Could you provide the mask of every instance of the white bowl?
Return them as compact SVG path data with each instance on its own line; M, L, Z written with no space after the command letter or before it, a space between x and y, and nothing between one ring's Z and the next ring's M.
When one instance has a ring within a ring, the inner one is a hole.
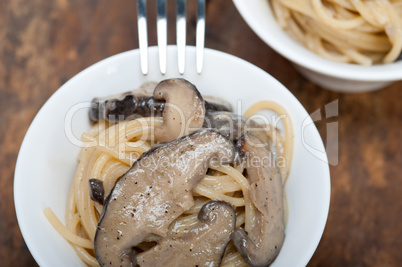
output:
M64 223L67 196L77 164L77 158L80 148L70 142L65 131L65 120L71 120L72 133L78 137L90 127L87 114L88 110L84 108L71 117L67 115L71 107L82 107L95 96L104 96L138 88L144 81L158 81L171 77L180 77L177 68L176 47L168 47L168 67L166 76L159 74L157 49L153 46L149 51L150 72L146 77L141 74L139 60L139 50L134 50L116 55L99 62L81 72L64 84L46 103L38 113L31 125L22 144L16 165L14 187L15 206L20 228L29 250L40 266L84 266L71 247L52 227L42 213L45 208L49 206ZM288 203L288 221L285 240L282 250L272 266L305 266L313 254L323 233L328 213L330 197L330 178L328 165L325 158L317 158L304 146L302 141L306 141L309 146L325 152L321 138L309 115L298 101L288 90L272 77L260 69L236 57L206 48L204 67L202 75L196 74L195 51L194 47L188 47L186 71L183 77L194 83L203 94L213 95L225 98L235 106L238 100L242 101L242 113L253 103L263 99L273 100L281 104L288 111L294 126L295 141L293 161L291 172L285 187Z
M297 70L314 83L318 84L324 88L342 92L359 92L370 91L380 89L398 80L402 80L402 59L392 64L386 64L370 66L361 66L353 64L340 63L328 60L312 52L297 42L281 29L274 16L270 6L269 0L232 0L240 13L251 28L261 39L276 51L294 64Z

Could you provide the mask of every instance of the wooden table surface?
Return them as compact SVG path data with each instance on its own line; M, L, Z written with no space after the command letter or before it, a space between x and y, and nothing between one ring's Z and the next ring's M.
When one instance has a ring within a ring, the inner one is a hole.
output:
M402 83L398 82L380 91L361 94L343 94L327 91L309 82L296 71L289 62L265 45L247 25L230 0L214 0L207 3L206 47L223 51L249 61L272 75L287 87L310 113L323 108L334 99L339 101L339 114L336 118L319 120L317 126L324 141L327 139L326 126L328 122L337 122L339 126L339 146L334 138L329 138L332 154L339 150L338 164L330 167L332 192L329 217L322 239L308 266L401 266L402 262L402 106ZM16 160L22 140L34 116L49 97L64 83L80 71L98 61L112 55L138 47L135 0L59 0L55 1L39 0L0 0L0 197L0 266L36 266L35 262L25 244L18 226L15 213L13 195L13 179ZM189 1L188 44L195 44L195 19L193 1ZM169 6L169 44L175 43L174 20L175 1L170 1L173 6ZM150 45L156 45L155 23L150 23ZM150 9L148 14L155 17L155 11Z

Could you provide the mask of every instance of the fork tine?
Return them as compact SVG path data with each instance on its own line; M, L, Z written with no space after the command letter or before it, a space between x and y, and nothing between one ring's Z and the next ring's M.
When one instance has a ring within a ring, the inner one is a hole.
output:
M196 36L196 65L197 71L199 74L202 72L203 62L203 56L205 40L205 0L198 0L197 3L197 15Z
M186 36L186 0L177 0L177 11L176 30L177 40L176 40L178 52L178 65L179 73L183 75L185 68L185 58Z
M140 54L141 68L142 73L145 75L148 73L148 55L147 51L148 45L147 28L146 13L146 0L137 0L138 25L139 43Z
M167 28L166 7L166 0L157 0L157 38L158 42L159 58L160 70L162 74L166 74L166 62L167 32Z

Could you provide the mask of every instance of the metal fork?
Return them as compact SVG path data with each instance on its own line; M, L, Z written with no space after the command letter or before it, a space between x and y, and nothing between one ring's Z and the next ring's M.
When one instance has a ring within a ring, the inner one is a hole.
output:
M185 59L186 37L186 0L177 0L176 33L177 38L176 40L178 55L178 69L180 74L183 74L185 70ZM167 32L166 0L157 0L157 36L159 55L159 60L160 70L162 74L166 73L166 64ZM148 72L148 44L147 27L146 4L146 0L137 0L138 22L139 46L140 51L141 71L145 76ZM196 37L196 68L198 73L202 73L203 61L203 55L205 39L205 0L197 0L197 14Z

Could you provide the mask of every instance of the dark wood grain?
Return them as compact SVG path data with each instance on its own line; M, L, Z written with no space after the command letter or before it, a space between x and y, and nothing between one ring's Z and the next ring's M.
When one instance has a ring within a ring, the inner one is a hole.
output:
M402 174L402 104L402 83L398 82L381 91L362 94L343 94L327 91L309 82L296 71L291 64L264 44L250 29L229 0L224 1L208 1L207 16L206 46L232 54L248 61L268 72L285 85L300 101L309 113L322 109L331 101L339 100L339 117L321 120L316 123L323 139L327 140L326 125L330 121L339 123L339 164L330 168L332 180L331 206L327 225L319 246L308 266L401 266L402 258ZM81 70L100 60L117 53L138 47L135 0L107 0L15 0L0 2L0 209L0 252L1 266L32 266L36 265L25 244L17 224L13 199L13 179L15 164L21 142L34 116L47 99L65 82ZM194 44L195 28L194 11L188 18L188 44ZM169 9L169 43L174 43L174 4ZM149 24L150 45L156 45L155 22ZM193 1L189 1L189 9L193 8ZM149 14L154 15L155 11L150 7ZM333 144L337 139L330 139L328 143Z

